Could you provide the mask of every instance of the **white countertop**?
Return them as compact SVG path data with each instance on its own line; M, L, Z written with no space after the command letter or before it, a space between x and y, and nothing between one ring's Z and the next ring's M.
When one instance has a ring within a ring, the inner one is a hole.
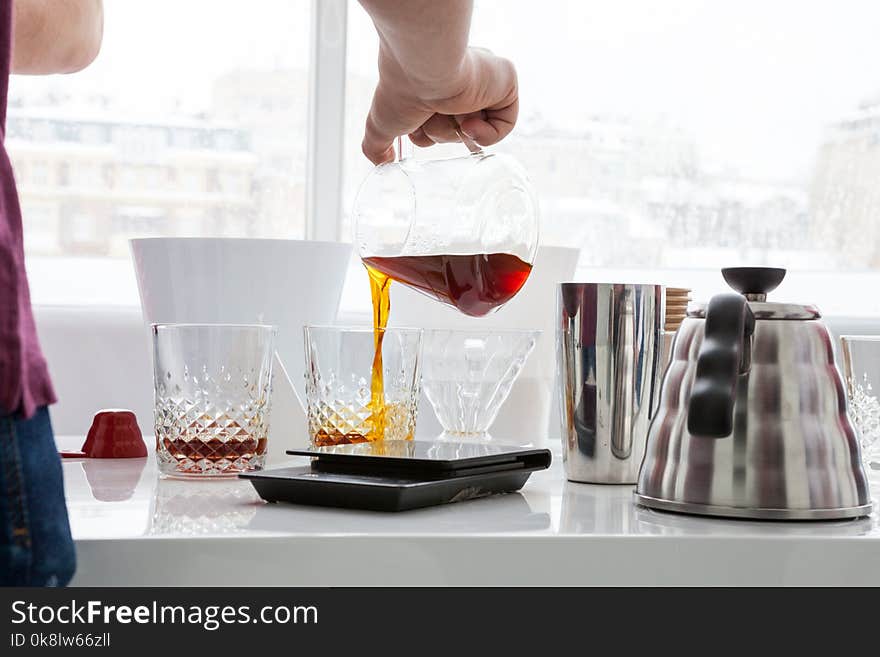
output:
M577 484L564 481L558 453L550 470L533 474L522 492L395 514L263 503L248 482L233 479L206 481L159 479L154 459L63 459L69 514L79 562L74 585L281 585L298 586L401 585L880 585L880 524L876 513L860 520L821 522L761 522L714 519L670 514L634 506L631 487ZM63 447L79 447L82 438L60 438ZM306 463L306 459L291 459L291 464Z

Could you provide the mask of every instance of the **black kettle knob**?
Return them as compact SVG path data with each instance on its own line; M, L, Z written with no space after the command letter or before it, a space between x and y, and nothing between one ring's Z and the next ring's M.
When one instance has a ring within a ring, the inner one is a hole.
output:
M687 416L688 432L693 435L714 438L722 438L732 434L737 382L750 360L750 340L755 328L755 318L746 299L740 295L727 293L717 295L710 300L706 312L704 336L698 355Z
M765 301L767 294L777 288L786 275L786 270L782 268L758 267L732 267L721 269L722 275L729 286L751 301Z

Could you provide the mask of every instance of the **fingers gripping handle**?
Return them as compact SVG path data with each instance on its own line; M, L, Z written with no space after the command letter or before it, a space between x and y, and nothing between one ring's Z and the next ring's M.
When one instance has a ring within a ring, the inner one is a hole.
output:
M738 377L747 368L750 340L755 324L754 316L745 297L737 294L721 294L710 299L706 314L704 338L699 352L688 412L688 432L695 436L722 438L730 435L733 430L733 415Z

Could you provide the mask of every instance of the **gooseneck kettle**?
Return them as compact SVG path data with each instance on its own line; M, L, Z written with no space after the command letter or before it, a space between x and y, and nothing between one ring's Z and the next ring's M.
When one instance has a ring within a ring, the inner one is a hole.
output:
M664 376L658 411L651 423L635 495L637 503L651 508L688 513L760 519L835 519L869 515L872 506L856 433L847 413L847 401L835 357L832 337L815 306L767 301L767 294L777 287L785 275L784 268L729 268L721 271L727 283L740 294L727 293L713 297L707 305L693 304L675 336L671 361Z

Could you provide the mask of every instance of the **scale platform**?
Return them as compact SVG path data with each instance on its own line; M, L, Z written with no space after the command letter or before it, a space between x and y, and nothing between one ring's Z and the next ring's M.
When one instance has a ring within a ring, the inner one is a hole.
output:
M455 502L520 490L532 472L548 468L551 462L550 450L495 444L428 441L385 441L314 448L310 450L288 450L287 454L312 457L311 465L281 468L241 474L241 478L248 479L265 501L386 511L400 511Z

